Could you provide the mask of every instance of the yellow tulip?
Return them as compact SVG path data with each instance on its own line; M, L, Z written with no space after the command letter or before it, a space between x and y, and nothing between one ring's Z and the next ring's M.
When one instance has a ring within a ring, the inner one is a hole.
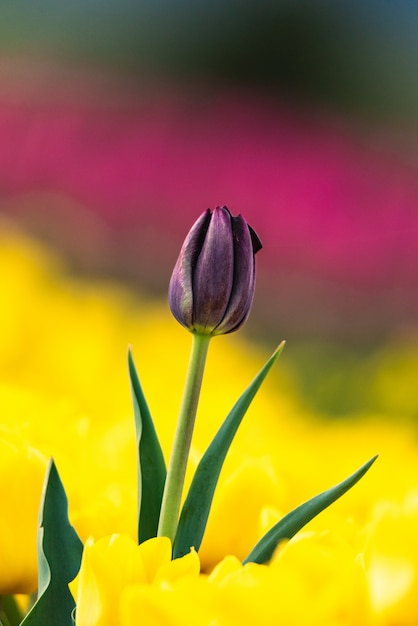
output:
M199 559L194 551L178 560L171 561L171 543L167 537L152 538L138 546L129 535L113 535L95 541L90 537L85 544L80 571L75 581L69 585L77 603L76 618L76 626L106 626L110 624L116 626L120 624L121 599L122 593L132 585L146 586L151 585L164 585L183 577L199 575Z
M237 558L232 556L227 557L216 566L210 575L191 576L187 574L176 580L153 586L129 585L121 595L121 626L136 626L139 615L145 624L152 626L212 626L248 626L259 623L268 626L283 624L290 626L368 626L371 618L366 577L362 561L350 545L341 540L336 533L305 533L279 549L270 566L249 563L243 566Z

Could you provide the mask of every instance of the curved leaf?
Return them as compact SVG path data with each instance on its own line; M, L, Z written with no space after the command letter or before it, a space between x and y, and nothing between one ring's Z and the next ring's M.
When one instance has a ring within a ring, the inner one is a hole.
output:
M54 462L51 460L48 467L41 505L38 535L38 598L30 611L22 622L22 626L73 626L71 614L76 605L67 584L74 579L80 567L83 545L76 532L68 520L68 504L65 492Z
M201 544L216 486L226 455L241 422L248 408L268 373L284 348L285 342L282 342L232 408L198 465L181 512L177 533L175 539L173 551L174 559L187 554L192 546L198 551Z
M259 541L242 563L253 562L261 564L268 562L271 558L276 548L280 541L291 538L304 526L322 511L339 498L358 482L368 470L377 458L377 454L351 475L351 476L340 483L326 491L312 498L292 511L283 518L265 534L263 538Z
M135 420L136 435L138 478L138 542L141 543L150 538L157 536L158 525L162 498L166 476L166 468L163 455L148 406L143 393L130 349L128 355L128 363Z

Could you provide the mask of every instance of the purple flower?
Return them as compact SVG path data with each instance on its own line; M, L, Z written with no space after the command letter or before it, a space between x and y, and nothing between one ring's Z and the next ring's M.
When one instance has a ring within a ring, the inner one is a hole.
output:
M174 316L181 324L192 332L214 335L230 333L238 329L247 319L254 295L255 277L255 253L261 249L262 245L256 233L240 215L233 217L226 206L205 211L195 223L186 237L172 275L169 287L169 305Z

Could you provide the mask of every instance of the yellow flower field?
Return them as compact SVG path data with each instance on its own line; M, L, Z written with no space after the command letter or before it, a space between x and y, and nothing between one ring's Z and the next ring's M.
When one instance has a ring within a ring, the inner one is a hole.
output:
M43 249L39 243L6 228L0 235L2 302L0 309L0 594L35 592L37 516L45 468L49 457L54 457L68 496L70 519L87 547L76 593L98 611L88 618L80 607L77 626L110 625L133 626L140 610L147 624L271 624L411 626L418 622L418 450L415 425L407 420L395 421L387 418L383 401L381 413L332 422L309 412L293 393L285 374L286 349L247 414L224 465L200 554L185 556L184 567L173 562L164 575L145 578L137 557L120 555L118 545L129 555L140 549L133 540L136 534L136 473L135 436L126 360L128 344L132 346L135 361L166 457L169 453L187 365L190 337L172 318L165 302L153 301L111 282L74 277L57 254ZM198 414L187 480L232 404L269 356L264 346L255 345L238 336L216 337L211 344ZM280 546L269 566L239 564L255 543L284 513L343 479L377 452L380 457L368 473L348 494L319 516L285 546ZM113 570L132 558L133 569L116 590ZM374 393L381 385L383 397L389 384L387 366L373 381ZM111 613L100 598L113 592Z

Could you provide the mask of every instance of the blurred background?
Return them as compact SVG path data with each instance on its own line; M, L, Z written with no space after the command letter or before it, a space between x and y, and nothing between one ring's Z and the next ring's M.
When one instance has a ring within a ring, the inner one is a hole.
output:
M0 224L12 224L62 252L75 274L115 279L148 296L163 298L182 240L193 221L207 208L226 204L234 215L241 212L262 238L264 249L258 256L258 283L252 316L244 331L253 340L274 344L283 338L289 342L283 365L296 391L318 412L335 417L362 410L417 417L416 380L418 369L418 37L418 3L411 1L254 0L170 3L166 0L88 0L59 3L48 0L17 0L0 5Z

